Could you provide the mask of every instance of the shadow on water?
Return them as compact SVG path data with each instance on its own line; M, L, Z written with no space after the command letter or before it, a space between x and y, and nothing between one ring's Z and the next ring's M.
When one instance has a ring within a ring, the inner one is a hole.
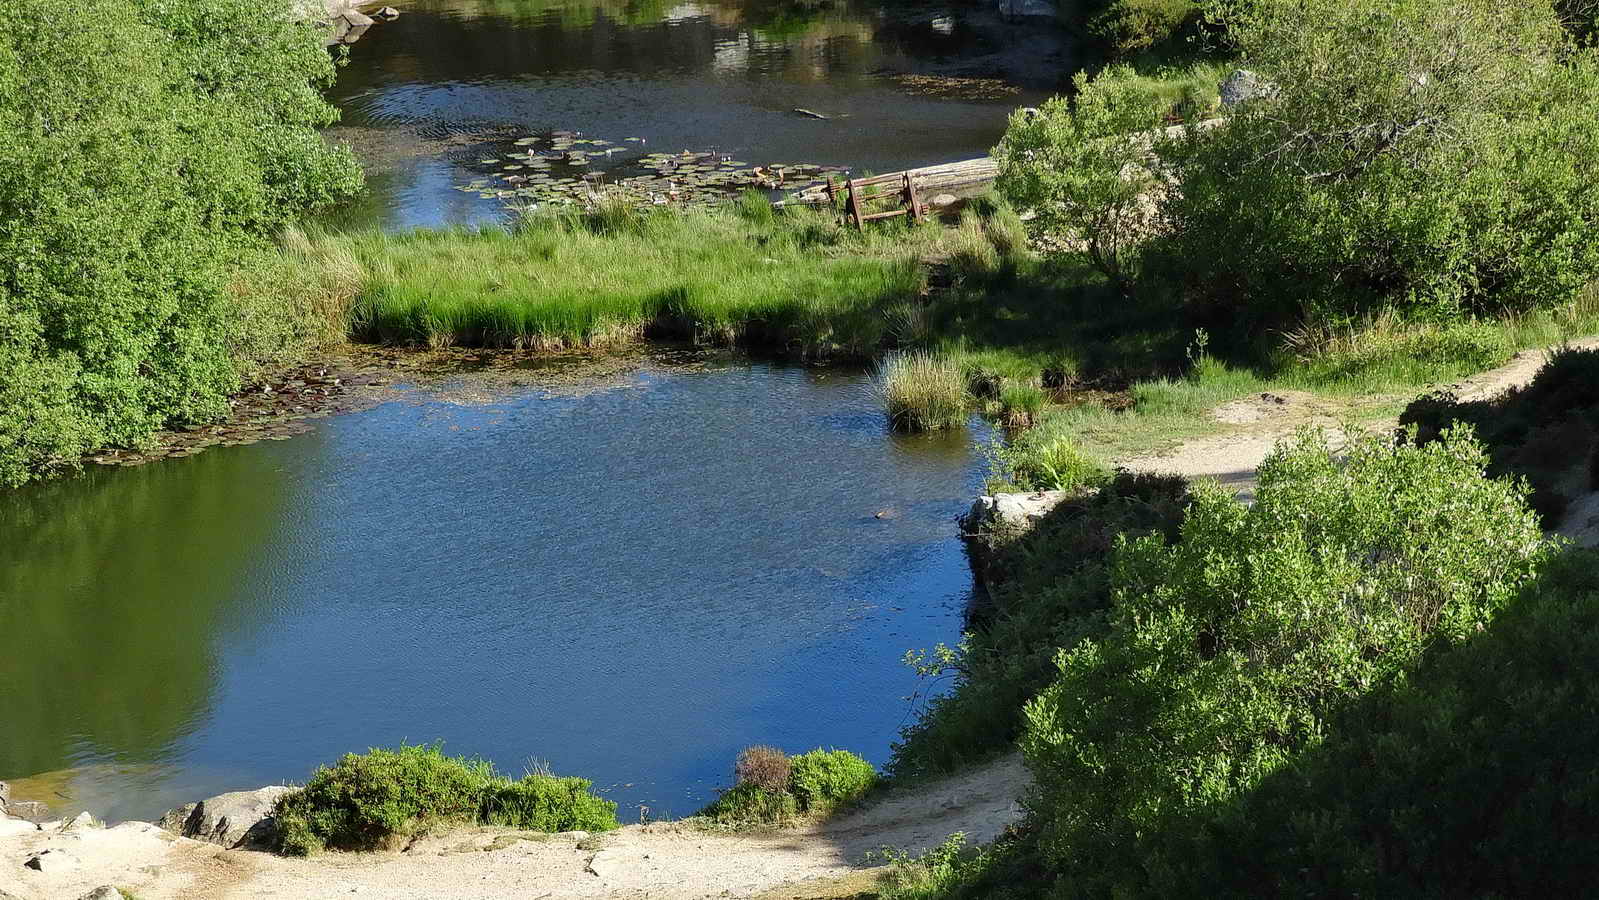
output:
M137 792L161 797L178 761L177 745L203 726L216 699L219 645L225 636L246 641L263 619L249 589L260 548L274 540L293 481L258 454L210 453L133 469L91 469L82 476L38 485L0 497L0 635L5 635L0 661L0 700L6 735L0 742L0 772L13 777L53 772L38 784L17 784L19 794L35 791L59 809L87 802L114 814L120 798L109 795L135 785Z

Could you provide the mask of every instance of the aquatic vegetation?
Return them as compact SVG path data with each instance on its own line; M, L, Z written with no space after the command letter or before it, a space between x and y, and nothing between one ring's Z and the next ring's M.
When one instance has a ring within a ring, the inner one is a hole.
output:
M968 400L965 378L958 364L948 358L920 351L892 355L879 369L879 379L889 420L895 428L910 431L938 430L960 426L966 420Z
M747 190L802 192L823 187L829 177L848 176L848 167L785 163L753 165L718 151L646 152L646 139L628 138L618 142L586 137L575 131L553 131L514 140L478 161L485 174L456 189L482 197L526 205L590 207L618 200L641 206L713 204L735 201Z
M331 767L319 768L304 787L280 798L274 810L279 825L282 853L300 856L327 848L374 849L393 836L404 836L427 822L470 822L549 832L573 830L602 831L616 828L616 804L590 794L589 780L532 772L517 780L498 773L488 761L445 756L437 745L374 749L365 754L348 754Z

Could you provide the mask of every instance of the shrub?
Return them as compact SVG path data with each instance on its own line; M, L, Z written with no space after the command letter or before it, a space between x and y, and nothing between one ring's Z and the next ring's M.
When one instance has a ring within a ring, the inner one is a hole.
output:
M959 649L942 652L906 654L909 662L931 677L954 676L953 689L934 698L897 742L888 769L896 777L950 772L1012 745L1021 725L1023 704L1050 683L1057 671L1053 662L1058 649L1072 646L1085 635L1101 635L1111 598L1106 565L1118 535L1160 534L1164 540L1175 540L1188 499L1186 482L1180 477L1119 472L1098 491L1064 500L1024 534L981 533L971 537L972 558L983 589L968 612L968 631Z
M811 815L827 815L839 808L855 804L876 784L878 776L874 767L860 756L844 750L823 750L819 748L793 758L789 788L795 797L800 810Z
M1599 211L1599 187L1589 175L1599 164L1599 123L1590 112L1599 101L1599 66L1592 51L1571 49L1549 4L1470 0L1367 0L1306 4L1291 0L1229 0L1213 5L1248 67L1276 86L1275 97L1232 108L1225 125L1161 144L1160 156L1177 187L1163 195L1160 274L1165 288L1196 303L1214 323L1231 322L1240 336L1305 322L1346 325L1375 310L1394 307L1408 318L1441 321L1566 302L1599 274L1599 247L1589 238Z
M226 266L243 248L257 244L296 213L354 189L360 178L348 154L329 150L315 130L334 116L315 88L330 80L334 69L313 28L290 24L287 3L250 4L239 0L90 0L69 7L43 0L16 0L0 7L0 226L0 392L19 395L0 406L0 484L15 485L44 470L71 465L98 444L136 444L162 423L203 420L221 413L237 376L229 353Z
M572 830L604 831L617 827L615 804L590 794L588 780L531 773L518 781L498 774L488 761L446 757L437 746L403 746L394 750L374 749L365 754L346 754L335 766L319 768L304 787L280 798L275 808L283 853L301 856L327 847L356 850L376 848L392 836L409 834L428 822L474 822L549 832Z
M875 769L861 757L844 750L816 750L791 758L777 748L757 744L740 752L735 765L735 784L697 814L718 823L728 825L781 824L802 815L825 816L860 799L877 781Z
M791 771L791 761L781 749L765 745L757 745L746 748L738 754L734 767L735 785L747 784L772 792L781 792L788 788Z
M1170 41L1187 27L1196 24L1201 18L1201 4L1194 0L1097 0L1098 8L1087 19L1089 33L1104 43L1114 56L1128 55Z
M1164 105L1157 89L1124 67L1111 67L1090 81L1085 71L1074 77L1075 96L1071 101L1056 97L1035 110L1022 109L1013 114L1003 139L994 153L1000 167L996 189L1015 206L1035 211L1034 227L1081 250L1092 264L1125 292L1130 287L1134 250L1152 228L1153 201L1146 197L1156 183L1148 165L1151 139L1145 133L1161 124Z
M1572 549L1550 564L1482 634L1430 656L1409 678L1386 685L1337 718L1324 743L1209 816L1211 825L1180 853L1172 853L1173 879L1204 887L1208 896L1393 897L1516 897L1585 895L1599 874L1599 862L1589 850L1599 835L1599 767L1592 752L1599 736L1599 553Z
M879 369L879 382L890 423L895 428L908 431L937 430L956 427L964 423L967 413L966 385L959 364L947 358L923 352L912 352L891 356Z
M1107 476L1106 468L1083 452L1064 434L1039 430L1023 431L1007 442L998 442L989 448L991 470L990 489L995 490L1074 490L1099 483Z
M1180 855L1207 829L1207 812L1251 790L1327 738L1342 711L1371 691L1401 682L1431 647L1461 643L1484 628L1547 559L1549 548L1525 504L1524 486L1484 478L1487 457L1467 431L1453 431L1428 447L1394 446L1366 436L1335 453L1322 435L1303 434L1260 466L1257 502L1248 508L1216 484L1199 486L1175 545L1156 535L1119 542L1110 565L1111 606L1104 632L1062 647L1055 681L1027 706L1022 746L1038 786L1029 803L1046 857L1063 883L1081 894L1126 896L1193 888L1173 881Z

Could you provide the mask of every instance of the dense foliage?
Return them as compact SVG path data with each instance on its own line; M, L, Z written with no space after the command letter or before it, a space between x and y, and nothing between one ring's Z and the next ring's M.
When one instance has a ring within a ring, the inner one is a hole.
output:
M1485 632L1428 659L1409 677L1390 682L1337 717L1326 741L1246 794L1209 813L1210 826L1192 835L1182 854L1172 854L1172 894L1213 896L1388 897L1500 897L1579 896L1590 892L1599 864L1590 849L1599 837L1599 767L1592 750L1599 738L1599 552L1572 550L1553 562Z
M68 6L43 0L15 0L0 7L0 278L0 484L17 484L43 468L73 464L84 451L102 444L134 444L164 422L200 420L218 414L236 379L230 332L235 325L227 294L227 264L301 210L354 190L360 178L347 154L327 149L314 129L332 119L332 111L315 90L332 77L332 63L313 28L291 23L286 2L262 4L231 0L92 0Z
M1155 205L1147 196L1157 182L1145 166L1151 143L1144 135L1161 124L1164 104L1155 85L1132 77L1131 69L1113 66L1091 80L1085 71L1075 77L1073 99L1054 98L1035 110L1026 108L1012 115L1007 131L995 154L1000 170L996 188L1020 208L1036 210L1036 226L1082 248L1093 265L1124 291L1130 286L1130 258L1151 229Z
M1086 0L1066 6L1073 17L1081 16L1086 31L1101 43L1112 56L1122 56L1173 41L1185 32L1192 31L1202 18L1203 4L1197 0Z
M1110 98L1134 98L1145 92L1136 76L1113 68L1070 109L1055 104L1041 122L1017 119L1007 137L1010 189L1029 204L1046 196L1056 212L1038 219L1044 225L1066 225L1068 248L1094 215L1113 222L1129 207L1113 179L1139 185L1150 172L1160 180L1144 197L1152 205L1146 239L1131 248L1120 242L1118 271L1141 273L1140 289L1160 296L1225 342L1240 343L1285 327L1342 328L1389 308L1412 320L1447 321L1564 303L1599 275L1599 187L1589 175L1599 166L1599 64L1592 50L1577 47L1549 4L1488 0L1361 0L1303 3L1292 0L1217 0L1208 9L1264 89L1258 98L1226 109L1226 122L1154 144L1158 162L1140 168L1095 148ZM1052 182L1060 186L1047 196L1029 188Z
M1096 490L1060 503L1025 534L990 530L971 535L971 552L984 586L983 596L969 611L969 631L961 647L911 655L910 660L931 676L953 676L954 688L932 699L916 723L906 729L888 769L898 777L948 772L1013 745L1022 724L1022 705L1053 680L1055 653L1087 636L1103 634L1111 598L1107 562L1118 535L1158 534L1165 540L1175 540L1187 500L1187 485L1181 478L1120 472Z
M1490 473L1525 477L1533 489L1532 502L1550 528L1559 526L1573 498L1599 489L1599 350L1576 350L1567 348L1556 351L1530 384L1484 400L1462 402L1448 390L1423 396L1409 405L1401 417L1401 427L1415 429L1416 440L1424 444L1437 440L1446 429L1461 422L1473 426L1487 445L1492 461Z
M1030 802L1041 827L1044 854L1071 890L1086 894L1176 890L1175 861L1206 826L1210 809L1252 788L1325 738L1339 710L1365 694L1403 678L1433 643L1457 643L1480 631L1531 576L1548 552L1535 518L1524 506L1523 487L1483 477L1486 457L1468 433L1452 432L1423 449L1362 438L1336 455L1321 436L1306 434L1262 463L1255 505L1246 507L1217 485L1197 488L1176 544L1155 536L1121 541L1111 562L1112 602L1107 631L1060 652L1056 681L1028 705L1022 745L1039 788Z
M741 752L735 764L735 784L697 814L719 824L742 826L780 824L801 816L823 817L857 802L878 782L877 772L869 762L849 751L816 749L791 758L778 749L767 746L753 746Z
M499 774L487 761L446 757L437 746L403 746L395 750L374 749L365 754L347 754L332 767L319 768L304 787L279 799L275 809L283 853L303 855L326 848L375 849L393 836L403 836L430 822L470 822L548 832L573 830L602 831L617 827L614 803L592 795L589 780L533 773L516 780Z

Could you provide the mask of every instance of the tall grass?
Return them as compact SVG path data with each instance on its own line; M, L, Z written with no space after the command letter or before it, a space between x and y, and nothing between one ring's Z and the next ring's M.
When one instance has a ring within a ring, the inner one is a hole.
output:
M642 210L621 204L603 204L592 212L531 213L510 228L424 230L392 235L374 231L313 237L317 248L347 253L360 263L367 279L352 315L352 332L361 339L433 346L464 345L545 349L605 346L647 335L726 344L744 344L805 355L865 358L916 334L916 304L927 287L923 259L938 254L944 241L971 241L934 224L889 226L856 233L826 213L806 209L775 211L763 199L726 209Z
M894 428L910 431L935 430L956 427L965 421L968 401L965 376L958 364L951 359L924 352L914 351L889 357L879 368L879 381L889 419Z

